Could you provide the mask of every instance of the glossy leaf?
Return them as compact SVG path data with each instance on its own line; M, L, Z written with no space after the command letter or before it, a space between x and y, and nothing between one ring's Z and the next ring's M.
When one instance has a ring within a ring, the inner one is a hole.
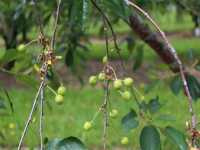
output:
M78 138L74 137L70 137L66 138L60 141L59 142L56 147L57 149L55 150L86 150L86 148L82 142L82 140L81 142Z
M50 141L48 141L48 142L45 149L48 150L56 150L57 144L62 140L60 139L54 138L56 139L54 139Z
M155 98L150 100L148 104L148 108L151 113L154 113L158 111L161 107L161 105L159 101L159 97L158 96Z
M181 79L180 76L175 76L171 82L170 85L170 87L172 91L175 95L178 95L180 91L183 87L183 84Z
M198 80L193 76L191 75L187 75L186 78L187 80L190 93L193 99L194 100L198 100L196 99L200 98L200 84Z
M178 146L180 150L188 150L188 146L186 142L186 139L183 133L172 127L169 126L165 128L165 133L166 137L170 139L172 142Z
M150 125L151 126L145 126L142 130L141 134L140 135L140 144L141 150L161 150L161 146L160 135L156 128L154 126Z
M122 126L125 131L130 131L130 130L135 128L138 127L139 123L137 119L137 115L135 111L132 109L129 113L124 116L121 121Z

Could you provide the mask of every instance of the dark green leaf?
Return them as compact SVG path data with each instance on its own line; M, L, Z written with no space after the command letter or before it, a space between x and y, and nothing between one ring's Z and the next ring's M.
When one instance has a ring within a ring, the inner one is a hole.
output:
M187 75L186 77L190 93L193 99L193 100L197 100L200 96L200 84L198 80L193 76L191 75Z
M0 109L6 109L6 106L2 97L0 97Z
M130 131L132 129L136 128L139 124L138 120L136 119L137 115L135 111L132 109L129 113L124 116L121 121L123 129L126 131Z
M148 108L151 113L154 113L158 111L161 107L161 105L159 101L159 97L158 96L155 98L150 100L148 104Z
M65 64L68 66L72 66L74 63L74 55L72 51L73 50L69 50L67 54L66 55L65 60Z
M12 112L13 113L14 113L14 109L12 101L8 92L5 88L4 90L5 94L9 103L10 108Z
M141 150L161 150L160 134L159 133L155 127L151 125L149 126L144 127L141 133L140 138L140 144Z
M169 127L169 126L165 128L165 134L172 142L178 146L180 150L188 150L188 145L187 147L186 139L183 133L172 127Z
M144 101L142 101L139 106L141 110L144 110L142 111L147 112L148 108L148 104Z
M182 81L179 75L177 76L175 76L171 82L170 85L170 87L172 91L175 95L178 95L183 86Z
M59 142L56 147L57 149L55 150L86 150L86 148L82 142L82 140L81 142L78 138L74 137L70 137L66 138L60 141Z
M58 150L56 148L58 143L62 140L60 139L56 139L58 138L54 139L50 141L49 140L46 146L45 150Z

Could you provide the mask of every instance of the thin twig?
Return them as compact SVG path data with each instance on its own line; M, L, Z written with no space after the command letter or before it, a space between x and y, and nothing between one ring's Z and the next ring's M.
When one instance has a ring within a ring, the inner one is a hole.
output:
M111 23L108 18L97 4L94 0L91 0L91 1L94 6L100 13L105 20L105 21L108 25L109 29L110 28L112 35L114 43L114 45L117 51L117 53L120 58L121 62L121 66L122 66L124 70L126 70L124 64L122 60L122 57L120 52L121 50L118 45L117 41L117 37L115 33Z
M174 48L170 43L167 38L165 34L160 28L158 24L154 21L150 15L141 8L132 2L128 1L130 0L126 0L124 1L128 4L126 5L130 5L145 16L145 18L147 18L153 25L156 29L157 29L164 41L167 45L171 51L173 55L179 66L179 70L184 87L186 94L186 95L188 98L189 107L189 111L191 115L192 119L191 118L192 129L195 129L196 127L196 116L193 110L192 99L188 86L184 72L184 68L181 61L178 56L175 49Z
M108 112L107 108L109 107L107 107L109 99L109 82L107 79L105 82L105 95L103 107L104 120L103 127L104 125L103 130L103 146L104 150L106 150L107 136L107 129L109 122L108 124L109 120L108 116Z
M51 48L54 49L55 42L57 29L58 21L60 10L61 0L59 0L56 13L56 18L55 22L53 35L51 41Z
M31 123L32 117L36 107L39 95L40 95L41 91L44 87L44 79L40 84L40 85L35 98L30 112L29 115L29 116L25 125L25 127L22 133L19 144L18 143L18 147L17 150L20 150L23 142L24 136L25 138L26 133L28 130L29 124Z
M44 116L44 100L45 102L44 95L44 88L42 88L41 90L40 97L41 95L40 100L40 127L39 131L40 137L40 150L43 150L43 132L44 120L43 122Z

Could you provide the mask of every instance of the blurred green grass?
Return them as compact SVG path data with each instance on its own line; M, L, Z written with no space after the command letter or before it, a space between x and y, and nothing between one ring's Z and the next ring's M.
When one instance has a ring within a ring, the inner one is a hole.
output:
M72 87L68 87L65 97L65 101L63 105L57 105L54 101L54 97L52 93L48 92L46 94L46 103L49 103L51 107L46 106L45 111L45 135L51 139L56 137L79 136L91 150L96 145L102 145L102 115L99 116L95 122L94 127L91 131L84 132L82 127L85 121L90 120L98 109L103 100L103 90L86 86L84 88L76 89ZM15 112L10 116L2 115L0 117L0 128L6 136L5 140L0 139L0 144L5 144L7 147L12 146L16 146L18 142L32 103L32 100L36 91L32 89L28 89L11 88L9 93L13 101ZM172 114L177 120L170 122L163 122L157 121L156 123L163 127L169 125L173 126L180 130L184 131L185 127L185 121L189 120L188 104L184 95L174 96L166 85L161 84L149 93L150 94L145 95L145 99L148 100L156 96L159 96L163 106L161 110L158 114ZM111 107L119 110L119 116L115 119L110 119L108 142L110 146L120 146L120 138L127 135L130 139L130 147L138 147L139 142L138 140L138 136L141 129L128 133L124 132L121 127L120 122L121 117L127 113L130 108L136 108L135 101L124 102L116 91L112 91L110 101ZM165 31L187 31L192 29L193 25L190 16L184 15L182 21L178 22L175 14L168 13L166 15L154 13L153 16ZM170 40L180 55L184 54L191 48L195 49L196 54L200 56L200 46L198 38L188 38L190 39L173 37ZM91 50L85 53L84 54L87 59L101 59L105 54L105 45L100 43L92 43L87 45ZM28 134L25 141L26 145L33 147L39 143L39 134L37 128L39 124L38 118L36 122L32 123ZM126 24L121 22L113 27L117 34L123 34L129 32L130 30ZM147 61L154 61L157 56L146 44L145 46L145 57ZM95 25L90 28L88 32L90 35L94 36L98 35L98 31L101 25ZM119 46L123 49L122 54L123 58L128 59L130 54L126 48L126 43ZM167 144L168 142L161 143L166 146L166 150L171 149L175 150L174 145ZM17 127L13 129L8 128L10 123L14 123ZM199 109L197 109L200 105L199 103L195 103L195 108L199 114ZM119 58L114 50L112 57L115 58ZM33 117L38 117L38 111ZM34 35L37 32L33 32ZM113 47L111 44L111 50Z
M65 101L63 105L58 105L55 103L53 94L47 91L46 93L45 116L45 124L44 135L50 139L57 137L60 138L71 136L76 136L82 139L91 150L95 146L102 146L102 133L103 127L102 114L95 120L93 129L87 132L83 131L83 125L85 121L91 120L103 101L104 95L102 88L94 88L87 86L85 88L79 89L68 87L65 96ZM4 144L8 146L14 146L17 144L29 112L34 96L35 91L24 89L14 89L14 88L8 91L12 100L15 112L12 115L0 117L0 128L6 136L6 140L0 140L0 144ZM155 120L154 124L157 126L164 127L170 125L180 130L184 131L185 122L189 119L188 104L184 95L174 96L166 85L162 83L150 92L151 93L145 95L145 102L152 98L159 96L162 107L159 113L153 115L154 118L161 114L166 114L174 116L175 120L166 122ZM138 141L141 128L144 124L144 120L140 119L140 128L134 130L128 133L123 131L120 122L122 116L129 112L130 108L137 110L135 101L124 101L119 95L118 91L111 90L110 103L109 109L113 108L119 110L119 116L115 119L110 118L110 123L108 135L108 142L110 147L119 146L121 137L128 136L130 140L129 147L137 148L139 143ZM30 129L27 135L25 142L28 147L33 147L38 144L39 140L38 125L39 125L38 114L38 107L36 112L33 118L37 118L35 122L31 124ZM175 149L174 146L167 142L163 142L164 149ZM8 128L10 123L14 123L17 127L13 129ZM199 103L194 104L198 114L200 109L197 109L200 105ZM139 89L143 94L143 88Z

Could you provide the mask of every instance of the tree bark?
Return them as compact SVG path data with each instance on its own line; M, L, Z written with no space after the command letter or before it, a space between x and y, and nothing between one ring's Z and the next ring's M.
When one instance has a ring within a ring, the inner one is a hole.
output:
M135 33L146 43L155 51L166 64L168 64L168 65L172 71L176 73L179 72L179 66L175 58L174 57L173 53L171 52L170 47L167 46L162 39L158 34L152 31L151 30L142 20L139 16L140 15L134 14L129 17L129 22L130 26Z

